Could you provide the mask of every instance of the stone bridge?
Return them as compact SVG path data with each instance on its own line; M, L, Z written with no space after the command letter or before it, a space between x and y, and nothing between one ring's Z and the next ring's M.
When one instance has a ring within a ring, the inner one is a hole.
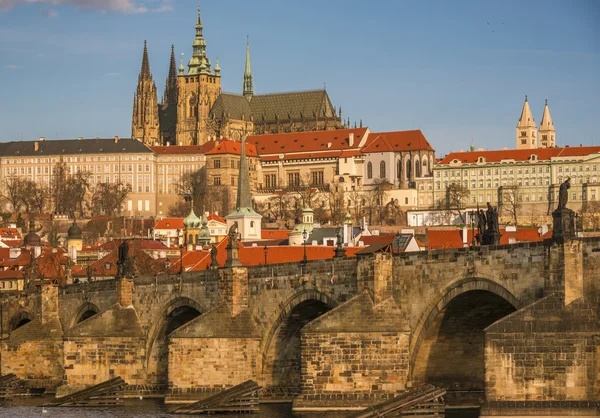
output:
M600 301L600 238L570 240L560 245L547 242L398 254L376 254L368 256L243 268L227 268L175 275L148 276L59 286L45 284L31 293L5 294L1 300L0 374L15 373L35 387L57 388L59 395L121 375L129 385L129 393L137 395L198 397L254 378L267 389L266 396L294 399L296 409L326 406L372 404L422 382L437 384L457 393L477 394L490 400L591 400L600 398L600 324L598 320Z

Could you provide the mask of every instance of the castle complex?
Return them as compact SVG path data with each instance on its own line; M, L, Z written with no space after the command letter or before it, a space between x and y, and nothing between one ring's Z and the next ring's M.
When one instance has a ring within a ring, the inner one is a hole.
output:
M158 103L156 86L151 73L146 42L144 46L142 64L134 99L131 136L149 145L201 145L214 137L225 137L238 140L248 134L258 134L337 129L342 127L341 110L333 106L325 89L311 91L255 95L250 62L250 50L248 42L246 48L246 61L243 82L243 94L223 93L221 89L221 70L217 60L213 68L207 54L199 7L192 55L186 71L182 61L177 70L174 52L172 47L170 65L162 103Z

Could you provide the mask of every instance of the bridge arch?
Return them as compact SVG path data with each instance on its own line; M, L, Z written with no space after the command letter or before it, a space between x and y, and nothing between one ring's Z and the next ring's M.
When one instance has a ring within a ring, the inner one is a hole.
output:
M74 316L71 321L70 328L97 314L101 312L97 305L89 302L84 302L77 310Z
M198 302L187 297L180 296L173 299L168 302L161 308L159 316L155 318L151 329L149 333L149 337L147 345L147 359L148 375L155 375L155 380L158 385L168 385L168 337L172 332L199 316L206 311Z
M34 317L30 312L23 310L21 310L12 317L10 321L10 328L11 332L19 328L34 319Z
M490 278L473 277L456 281L441 292L441 297L429 305L418 322L410 342L410 368L411 380L417 384L430 383L438 385L450 390L483 392L485 375L484 364L484 329L501 318L513 312L520 307L521 303L515 295L500 283Z
M292 295L280 304L280 309L276 318L266 327L267 331L261 341L263 386L270 387L285 387L293 393L299 392L301 380L300 367L301 352L300 345L300 330L310 322L336 306L338 302L332 295L315 289L304 289Z

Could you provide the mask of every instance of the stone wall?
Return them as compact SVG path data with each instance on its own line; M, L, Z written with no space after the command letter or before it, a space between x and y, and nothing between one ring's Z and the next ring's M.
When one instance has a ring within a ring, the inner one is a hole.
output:
M360 400L367 404L372 404L405 389L409 368L409 354L408 347L409 333L397 332L334 332L330 333L308 333L303 335L302 344L303 372L302 400L301 404L321 402L328 403L339 401L343 402Z
M132 337L69 337L64 340L64 370L65 384L71 386L86 386L98 384L115 377L121 377L130 385L147 384L144 364L145 360L145 342L143 338Z
M486 367L486 399L490 401L509 400L564 401L598 400L598 353L600 349L600 323L593 309L581 299L566 306L560 296L550 296L508 316L492 325L486 331L485 363Z
M259 349L260 339L256 338L174 338L169 345L169 386L181 390L211 388L227 388L238 384L250 379L256 380L259 368Z

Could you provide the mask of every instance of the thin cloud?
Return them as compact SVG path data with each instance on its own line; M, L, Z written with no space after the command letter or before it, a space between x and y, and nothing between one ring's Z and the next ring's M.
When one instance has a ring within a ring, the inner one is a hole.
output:
M10 10L17 6L24 4L46 4L54 6L72 6L84 10L94 10L102 12L109 12L129 14L145 13L150 9L145 5L149 1L133 0L0 0L0 12ZM171 0L162 0L160 5L151 9L154 11L172 11ZM156 1L150 1L152 4Z
M13 70L21 69L24 67L13 64L8 64L10 65L6 65L5 68Z
M54 9L45 7L40 10L40 14L43 16L50 18L55 18L59 16L59 12Z

